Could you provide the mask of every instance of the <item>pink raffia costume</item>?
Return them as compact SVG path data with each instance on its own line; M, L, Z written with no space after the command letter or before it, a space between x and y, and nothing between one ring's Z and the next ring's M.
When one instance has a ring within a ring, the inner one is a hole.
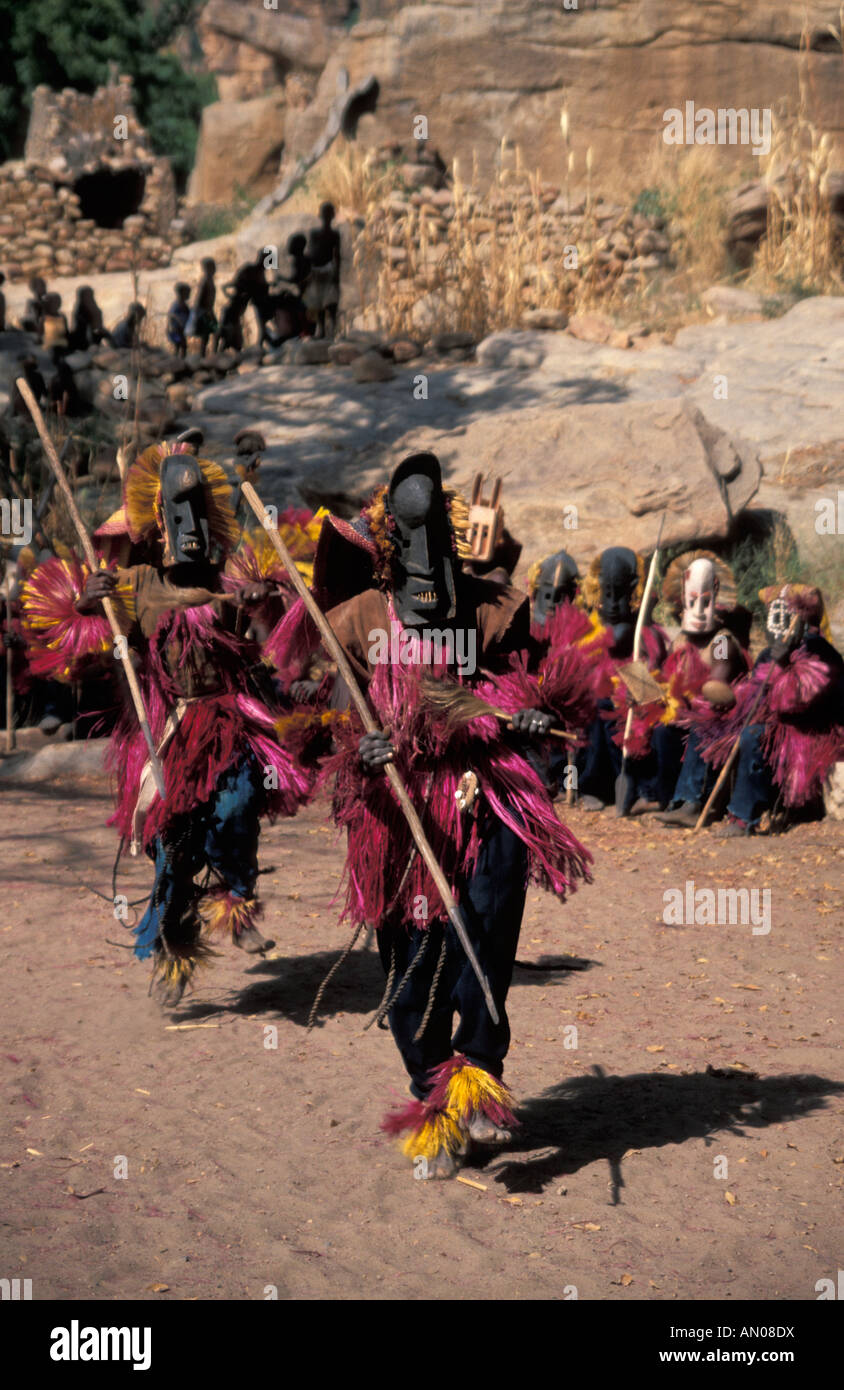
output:
M406 458L353 525L333 517L323 528L315 568L315 592L385 735L366 735L355 712L334 727L335 749L323 772L333 786L333 818L347 833L344 915L356 928L374 924L388 985L377 1018L387 1017L411 1081L412 1102L384 1120L386 1131L404 1136L404 1153L425 1166L424 1176L444 1176L471 1137L505 1132L515 1123L510 1096L500 1080L511 1034L505 1010L528 881L542 885L562 899L589 875L590 855L558 818L542 781L524 753L528 728L552 722L540 709L560 719L583 698L582 681L573 667L543 689L527 661L530 618L528 598L507 585L468 574L459 566L466 553L466 503L442 484L437 458L426 453ZM458 903L501 1019L493 1024L478 983L381 767L390 751ZM291 610L280 631L279 669L300 660L318 638L301 611ZM516 717L523 733L507 733L502 720L471 703L474 696Z
M104 573L93 576L76 560L48 562L34 575L23 598L40 671L69 678L91 659L134 659L164 777L165 799L156 792L144 739L128 703L114 731L107 760L117 784L117 804L111 822L134 853L143 851L155 861L156 878L150 901L135 931L135 955L154 958L161 1003L176 1003L199 962L211 955L200 930L229 932L235 944L254 951L268 948L257 930L257 847L261 817L292 816L310 793L314 777L278 736L286 709L257 643L245 635L244 605L257 609L272 597L273 588L252 573L254 550L234 563L235 576L225 576L220 564L241 537L229 500L230 489L223 469L179 444L149 447L127 471L124 489L125 518L131 540L161 554L159 562L111 569L111 591L126 639L124 650L118 652L98 603L86 600L86 589ZM199 888L193 880L205 868L207 884Z
M740 742L734 786L728 806L729 824L724 833L754 833L764 816L780 803L785 811L797 811L821 800L824 781L832 766L844 756L844 660L829 640L829 627L821 590L804 583L775 584L760 591L760 597L767 606L769 645L759 654L752 673L736 687L736 703L727 716L718 719L702 700L695 704L695 728L704 760L716 770L724 764L737 738Z

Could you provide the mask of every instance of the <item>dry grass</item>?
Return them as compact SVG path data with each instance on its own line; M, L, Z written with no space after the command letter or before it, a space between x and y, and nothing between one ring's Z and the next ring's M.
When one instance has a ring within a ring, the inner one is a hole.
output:
M377 216L377 199L366 208L366 225L359 240L355 257L364 314L369 322L387 332L468 330L477 337L518 323L528 307L572 310L577 299L590 291L595 262L591 252L597 241L594 206L589 192L578 218L579 236L561 237L558 220L550 217L547 210L559 192L525 169L519 152L502 143L496 175L483 187L475 165L467 179L458 160L452 167L453 210L445 220L438 209L429 205L414 206L387 232L393 248L384 245L384 221ZM572 247L577 246L577 265L572 265ZM394 257L401 258L397 274Z
M378 159L377 154L341 137L331 147L284 204L284 213L307 212L313 214L321 203L327 201L333 203L340 218L364 217L399 184L399 177L396 165Z
M829 133L819 129L812 107L811 55L809 31L803 30L798 70L799 98L796 113L783 106L774 118L771 149L762 166L769 191L767 234L757 251L749 282L760 289L833 294L844 293L844 261L841 244L837 244L827 191L832 143ZM844 57L844 5L839 12L839 27L828 26Z
M728 269L724 240L726 225L725 196L731 183L735 181L735 172L727 173L718 146L695 146L673 149L671 159L666 159L661 138L660 146L653 156L649 172L656 198L671 228L673 252L679 276L691 291L711 284L723 276Z

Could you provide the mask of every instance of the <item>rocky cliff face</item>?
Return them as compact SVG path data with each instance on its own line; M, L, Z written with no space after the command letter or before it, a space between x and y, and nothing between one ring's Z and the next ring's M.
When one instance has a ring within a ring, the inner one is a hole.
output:
M346 67L353 83L372 72L380 85L377 111L363 118L357 135L367 143L409 140L415 115L427 117L430 139L447 160L477 156L482 174L493 170L502 139L522 148L527 163L548 179L561 179L565 157L560 128L561 107L568 106L576 178L583 178L589 147L595 176L628 192L641 186L654 150L662 149L663 111L693 101L697 108L776 108L782 100L798 105L800 63L811 66L810 96L815 123L832 134L839 164L844 164L844 91L841 46L830 31L840 25L839 0L787 3L776 0L726 0L716 5L677 0L457 0L421 4L392 0L278 0L278 10L267 10L241 0L211 0L203 13L201 35L209 64L222 75L227 99L257 95L275 85L291 86L294 97L284 122L285 159L308 150L335 94L338 71ZM739 144L724 152L736 165L751 169L756 160L748 148ZM801 33L812 50L800 56Z

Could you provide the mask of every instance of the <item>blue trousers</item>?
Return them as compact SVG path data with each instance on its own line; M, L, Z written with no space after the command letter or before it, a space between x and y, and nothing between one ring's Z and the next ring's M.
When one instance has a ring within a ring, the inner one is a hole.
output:
M701 755L698 738L695 730L690 731L678 779L673 794L672 807L687 802L702 804L709 794L716 779L716 773L704 760Z
M683 733L676 726L659 724L652 731L651 750L645 758L628 760L629 789L627 811L638 797L667 806L676 780L682 752ZM615 782L622 768L622 751L613 740L610 723L598 714L589 727L586 746L578 756L578 790L583 795L592 795L609 805L615 798ZM598 710L613 708L610 700L601 700L598 705Z
M194 907L198 895L193 877L207 865L213 869L229 891L240 897L252 897L258 872L257 850L264 793L261 771L251 758L246 758L222 775L210 799L187 814L172 818L163 835L152 841L148 851L155 864L156 877L150 899L141 921L135 929L135 956L146 959L159 943L163 931L169 944L184 945L198 938L199 924Z
M765 725L755 723L742 732L740 741L735 786L727 809L730 814L753 827L758 823L763 813L773 805L775 797L772 774L762 752L761 740Z
M462 887L459 903L470 941L489 982L499 1016L499 1024L492 1022L480 987L450 922L421 930L398 921L387 921L377 932L379 950L385 973L389 971L391 956L395 952L396 985L424 943L424 955L388 1015L393 1036L411 1080L411 1092L420 1100L430 1091L429 1071L457 1053L500 1078L510 1041L510 1028L505 1007L516 955L527 886L527 850L516 834L491 815L474 873ZM417 1043L414 1037L424 1015L444 938L446 954L432 1010L424 1033ZM454 1032L454 1014L459 1020Z

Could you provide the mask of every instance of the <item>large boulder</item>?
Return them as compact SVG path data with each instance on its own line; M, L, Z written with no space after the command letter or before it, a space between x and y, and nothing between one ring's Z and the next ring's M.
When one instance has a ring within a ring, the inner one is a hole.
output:
M518 537L529 537L532 554L547 553L562 545L582 563L607 544L626 545L645 552L653 548L664 511L663 546L724 537L734 516L752 501L762 473L755 449L709 424L699 410L679 400L574 406L563 410L541 405L478 416L460 432L421 428L399 439L378 469L379 478L411 450L432 450L440 457L447 480L466 489L481 459L486 472L505 477L507 527Z
M268 441L261 481L267 500L283 505L330 505L351 515L402 451L429 446L441 453L451 479L465 486L480 468L503 474L508 523L532 557L563 544L583 560L615 538L648 548L654 541L662 508L667 508L665 542L693 543L725 535L731 518L747 507L784 515L808 564L823 563L841 537L816 534L817 502L844 487L844 297L803 299L780 319L704 323L681 330L672 345L658 339L646 353L578 339L565 331L527 330L492 335L479 345L474 363L431 358L395 364L393 379L361 389L348 367L269 366L198 391L193 422L203 427L210 457L228 448L238 427L259 425ZM567 503L577 507L578 529L565 528Z
M188 186L187 199L188 204L230 204L241 190L260 196L271 190L276 182L284 141L286 99L284 89L280 87L249 101L218 101L203 108L195 162Z

